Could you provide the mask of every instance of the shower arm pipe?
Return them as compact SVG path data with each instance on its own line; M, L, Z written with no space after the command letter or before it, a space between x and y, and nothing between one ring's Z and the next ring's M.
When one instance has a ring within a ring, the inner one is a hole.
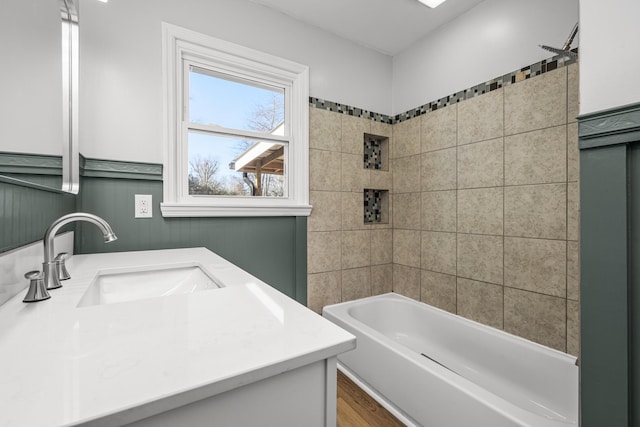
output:
M569 37L565 43L563 47L563 50L569 50L578 31L579 26L577 22L573 28L571 32Z

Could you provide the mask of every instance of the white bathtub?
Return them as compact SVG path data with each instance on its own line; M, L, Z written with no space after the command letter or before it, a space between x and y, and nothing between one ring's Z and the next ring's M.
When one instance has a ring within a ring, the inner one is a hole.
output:
M353 379L407 424L432 427L485 426L489 427L512 426L530 426L537 427L578 425L578 370L575 357L563 353L393 293L324 307L323 316L357 336L357 349L338 356L340 369Z

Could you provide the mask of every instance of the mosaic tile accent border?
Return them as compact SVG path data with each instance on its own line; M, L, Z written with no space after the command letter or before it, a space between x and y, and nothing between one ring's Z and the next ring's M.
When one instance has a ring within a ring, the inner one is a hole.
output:
M382 190L365 189L363 193L364 197L364 222L369 223L382 222Z
M393 118L390 116L373 112L356 107L354 107L330 101L323 100L319 98L310 97L309 100L311 106L315 108L322 109L329 111L362 118L367 118L373 121L390 124L394 124L392 122Z
M557 55L551 58L530 65L491 80L423 105L392 117L345 105L310 97L310 106L362 118L368 118L374 121L390 124L396 124L456 103L479 96L508 85L516 83L577 62L577 59L562 55ZM578 54L578 47L571 51Z
M393 124L401 122L456 103L482 95L505 86L519 82L574 63L576 60L566 56L558 55L550 59L541 61L505 75L480 84L429 103L395 116L392 122ZM577 53L577 48L573 50Z

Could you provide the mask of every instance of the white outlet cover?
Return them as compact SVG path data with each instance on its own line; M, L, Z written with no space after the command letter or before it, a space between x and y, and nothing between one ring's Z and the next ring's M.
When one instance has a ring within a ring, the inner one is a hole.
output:
M153 209L152 208L152 195L145 195L135 194L135 218L151 218Z

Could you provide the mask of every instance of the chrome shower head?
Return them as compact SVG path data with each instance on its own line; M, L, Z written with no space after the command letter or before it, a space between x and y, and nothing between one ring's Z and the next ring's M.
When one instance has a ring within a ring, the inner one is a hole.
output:
M558 55L562 55L567 56L573 59L577 59L578 58L578 54L577 53L570 50L559 49L545 45L539 45L541 48L554 53Z
M573 28L568 38L564 44L562 49L549 46L545 45L538 45L543 49L547 50L554 53L558 55L562 55L567 56L573 59L577 59L579 55L575 52L571 51L571 46L576 35L578 31L578 23L576 23Z

